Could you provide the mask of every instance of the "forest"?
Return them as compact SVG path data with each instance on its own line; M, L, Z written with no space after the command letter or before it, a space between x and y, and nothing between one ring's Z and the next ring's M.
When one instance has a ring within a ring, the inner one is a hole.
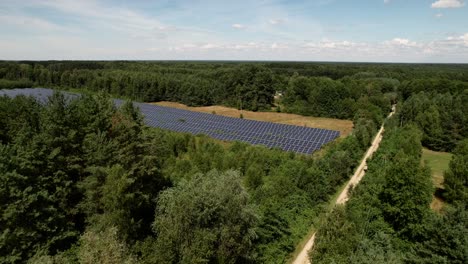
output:
M327 217L327 223L319 233L311 257L314 263L466 263L468 259L468 210L467 206L468 182L468 139L462 140L455 149L453 158L445 175L443 196L448 204L440 215L429 208L434 190L431 180L430 168L420 164L422 132L414 125L397 126L397 120L392 120L383 142L376 155L369 164L368 173L360 185L353 189L352 198L346 206L339 206Z
M468 165L468 65L442 65L260 62L256 63L217 62L45 61L23 61L19 62L0 62L0 88L43 87L79 92L84 95L71 101L57 91L45 105L25 96L13 98L0 97L0 263L286 263L297 245L313 226L321 228L311 258L317 263L465 263L468 259L468 214ZM196 106L217 104L256 111L274 111L353 120L353 133L330 144L323 150L313 155L303 155L236 142L225 144L202 135L195 136L156 129L145 126L141 115L129 100L149 102L167 100ZM386 130L381 147L369 163L368 175L353 191L349 203L328 213L330 201L352 174L393 104L397 104L397 114L386 122ZM430 169L420 162L422 146L432 150L453 152L454 156L446 173L442 197L447 203L442 213L434 213L428 206L435 191L430 178ZM127 98L127 103L117 109L112 102L111 97Z
M304 63L294 62L245 63L227 62L195 62L70 61L26 61L14 62L2 61L0 65L0 88L29 87L42 87L66 89L81 92L91 92L104 91L112 96L145 102L166 101L178 102L192 106L222 105L243 109L257 111L275 111L322 117L328 117L353 120L357 117L365 117L381 124L383 116L390 111L391 104L398 102L403 103L401 119L402 124L415 123L424 131L423 145L435 150L452 151L459 140L468 136L467 120L468 102L468 66L463 64L383 64L361 63ZM274 102L277 92L282 95Z

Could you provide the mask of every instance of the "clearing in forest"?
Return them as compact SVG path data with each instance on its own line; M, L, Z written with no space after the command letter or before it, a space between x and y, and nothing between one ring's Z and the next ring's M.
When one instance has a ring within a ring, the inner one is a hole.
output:
M422 155L422 162L427 161L428 166L431 168L433 182L436 188L443 188L443 183L444 177L443 179L444 171L448 170L449 163L452 157L452 153L443 152L439 152L428 150L430 149L423 148Z
M157 105L171 107L188 110L207 113L213 113L224 116L239 118L242 112L243 117L247 119L293 125L340 131L340 137L346 137L351 133L353 126L352 121L339 119L303 116L295 114L272 112L256 112L243 110L241 111L237 109L221 106L190 107L183 104L172 102L163 101L161 102L151 103Z
M452 153L443 152L439 152L428 150L430 149L423 148L421 160L423 162L427 162L427 164L431 169L432 176L432 180L434 185L437 189L443 189L444 173L449 167L449 163L452 157ZM434 211L438 212L442 209L444 205L444 201L438 196L436 190L436 195L434 195L430 206Z

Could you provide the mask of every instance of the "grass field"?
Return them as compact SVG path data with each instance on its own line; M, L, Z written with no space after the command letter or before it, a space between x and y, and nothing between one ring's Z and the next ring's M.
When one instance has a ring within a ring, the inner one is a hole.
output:
M328 118L323 118L303 116L294 114L271 112L262 112L242 111L232 108L221 106L191 107L179 103L165 102L158 102L153 104L200 112L209 113L213 113L224 116L239 118L241 113L245 119L272 122L293 125L303 126L326 129L335 130L340 131L340 137L345 137L351 133L353 126L353 121Z
M426 162L431 169L432 173L432 177L433 183L436 188L443 189L444 171L448 169L448 166L452 156L452 154L444 152L439 152L428 150L430 149L423 148L422 157L422 162ZM430 206L433 210L437 212L441 212L441 211L444 206L444 202L441 197L434 195Z
M444 171L448 169L448 166L452 156L452 154L445 152L437 152L429 150L430 149L423 148L422 157L422 162L427 161L428 166L430 167L432 172L433 180L434 185L438 188L442 188Z

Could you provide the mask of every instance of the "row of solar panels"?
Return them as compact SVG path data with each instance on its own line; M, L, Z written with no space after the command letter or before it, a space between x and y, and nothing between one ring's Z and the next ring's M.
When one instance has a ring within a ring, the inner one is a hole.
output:
M145 123L149 126L180 132L184 132L194 134L205 134L217 139L229 141L241 141L263 146L279 148L288 151L309 154L319 149L325 144L340 136L338 131L297 126L259 121L228 117L211 114L195 112L186 110L143 103L134 103L141 111L145 119ZM33 96L42 102L46 102L49 96L53 95L53 90L42 88L26 88L24 89L0 90L0 95L7 95L12 97L20 94ZM121 105L123 101L115 98L116 105ZM70 97L80 96L76 94L65 93Z

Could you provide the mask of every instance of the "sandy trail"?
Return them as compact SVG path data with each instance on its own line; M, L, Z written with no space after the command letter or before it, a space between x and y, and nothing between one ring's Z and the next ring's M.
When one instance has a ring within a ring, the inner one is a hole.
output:
M353 175L345 187L336 200L335 205L344 204L349 198L349 193L350 189L357 185L361 180L365 174L367 167L367 160L378 148L382 139L384 130L384 126L383 124L374 139L371 145L367 151L358 167ZM312 234L312 235L296 258L291 264L310 264L308 253L313 247L316 235L316 232ZM387 119L393 115L395 111L395 104L392 108L392 112L388 115Z

